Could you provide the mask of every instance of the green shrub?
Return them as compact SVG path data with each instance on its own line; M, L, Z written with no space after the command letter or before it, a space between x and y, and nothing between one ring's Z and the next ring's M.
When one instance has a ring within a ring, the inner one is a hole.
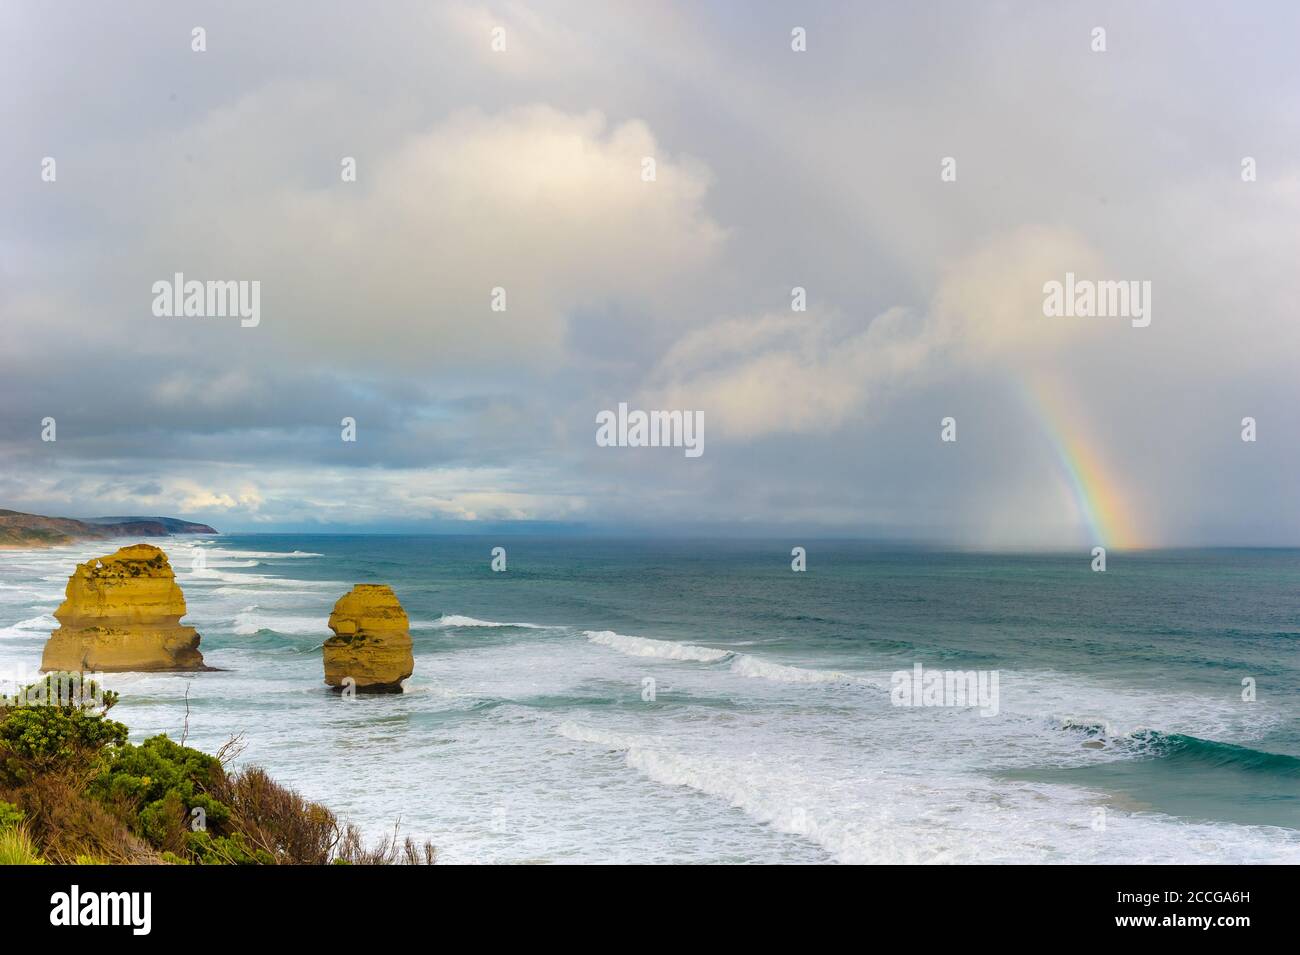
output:
M124 744L129 731L125 725L78 707L40 705L9 708L0 722L0 747L10 759L11 770L17 773L72 760L80 760L107 748Z
M176 743L163 734L148 739L139 745L126 744L113 750L108 756L105 768L91 783L90 792L110 805L121 807L133 820L131 828L156 848L179 855L187 851L193 810L201 808L205 827L221 827L230 817L230 808L210 794L224 779L224 772L217 758Z
M39 682L23 687L12 700L6 699L0 707L0 781L18 783L61 765L91 765L104 750L124 744L128 734L127 726L106 718L104 714L117 702L117 693L100 690L97 684L76 674L50 673Z
M203 806L210 822L223 820L228 810L205 794L221 781L224 774L220 763L215 757L174 742L164 734L147 739L139 745L124 745L110 754L104 771L95 782L95 786L111 798L137 801L143 806L163 799L168 792L175 790L180 794L187 810L195 806Z
M10 803L0 800L0 830L6 829L20 824L26 814L22 810Z

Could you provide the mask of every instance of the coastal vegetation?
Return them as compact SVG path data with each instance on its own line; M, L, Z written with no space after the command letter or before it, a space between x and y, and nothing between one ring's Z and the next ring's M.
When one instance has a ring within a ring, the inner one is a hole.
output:
M213 756L160 735L130 744L126 725L107 717L119 696L76 674L53 673L0 702L0 864L433 864L437 855L431 843L417 845L409 836L400 842L397 830L369 849L355 826L342 823L330 810L273 781L260 767L227 768L241 746L235 738Z

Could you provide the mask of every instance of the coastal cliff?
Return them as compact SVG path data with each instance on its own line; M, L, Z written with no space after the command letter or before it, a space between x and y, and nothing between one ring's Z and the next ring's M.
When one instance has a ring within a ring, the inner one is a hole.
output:
M78 539L103 539L129 537L163 537L175 534L218 534L212 526L166 517L117 517L82 519L50 517L4 509L0 509L0 548L23 548L52 546L66 544Z
M391 588L386 585L359 584L338 600L327 623L334 634L323 645L325 681L331 687L342 689L347 678L352 678L357 692L402 692L401 683L412 674L414 665L408 617Z
M93 672L207 670L198 647L200 636L194 628L178 623L186 611L184 598L164 551L150 544L138 544L119 549L116 553L79 564L67 583L66 599L54 613L61 626L52 633L42 656L41 670L89 671Z

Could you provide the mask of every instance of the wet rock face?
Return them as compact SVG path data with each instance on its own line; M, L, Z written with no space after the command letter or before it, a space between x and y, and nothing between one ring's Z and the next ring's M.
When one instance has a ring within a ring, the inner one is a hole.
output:
M54 613L61 626L52 633L43 653L41 668L47 670L109 672L195 670L207 669L198 647L201 638L195 629L178 623L186 611L184 598L165 553L154 545L141 544L120 548L116 553L79 564L67 583L66 599Z
M408 617L389 585L359 584L337 601L327 624L335 634L325 641L323 648L325 682L332 687L343 690L349 677L357 692L402 692L402 681L410 677L414 664Z

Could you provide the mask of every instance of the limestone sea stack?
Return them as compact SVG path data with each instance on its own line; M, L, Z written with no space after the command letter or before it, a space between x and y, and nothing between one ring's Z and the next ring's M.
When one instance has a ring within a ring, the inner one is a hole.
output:
M408 617L389 585L359 584L338 600L327 623L334 634L323 645L325 681L331 687L343 689L349 676L357 692L381 693L402 691L402 682L412 675L414 664Z
M42 670L115 672L128 671L188 671L208 669L198 648L200 637L195 629L178 623L187 610L184 598L165 553L160 548L145 543L120 548L116 553L79 564L67 583L66 599L54 613L60 624L47 641L41 664Z

